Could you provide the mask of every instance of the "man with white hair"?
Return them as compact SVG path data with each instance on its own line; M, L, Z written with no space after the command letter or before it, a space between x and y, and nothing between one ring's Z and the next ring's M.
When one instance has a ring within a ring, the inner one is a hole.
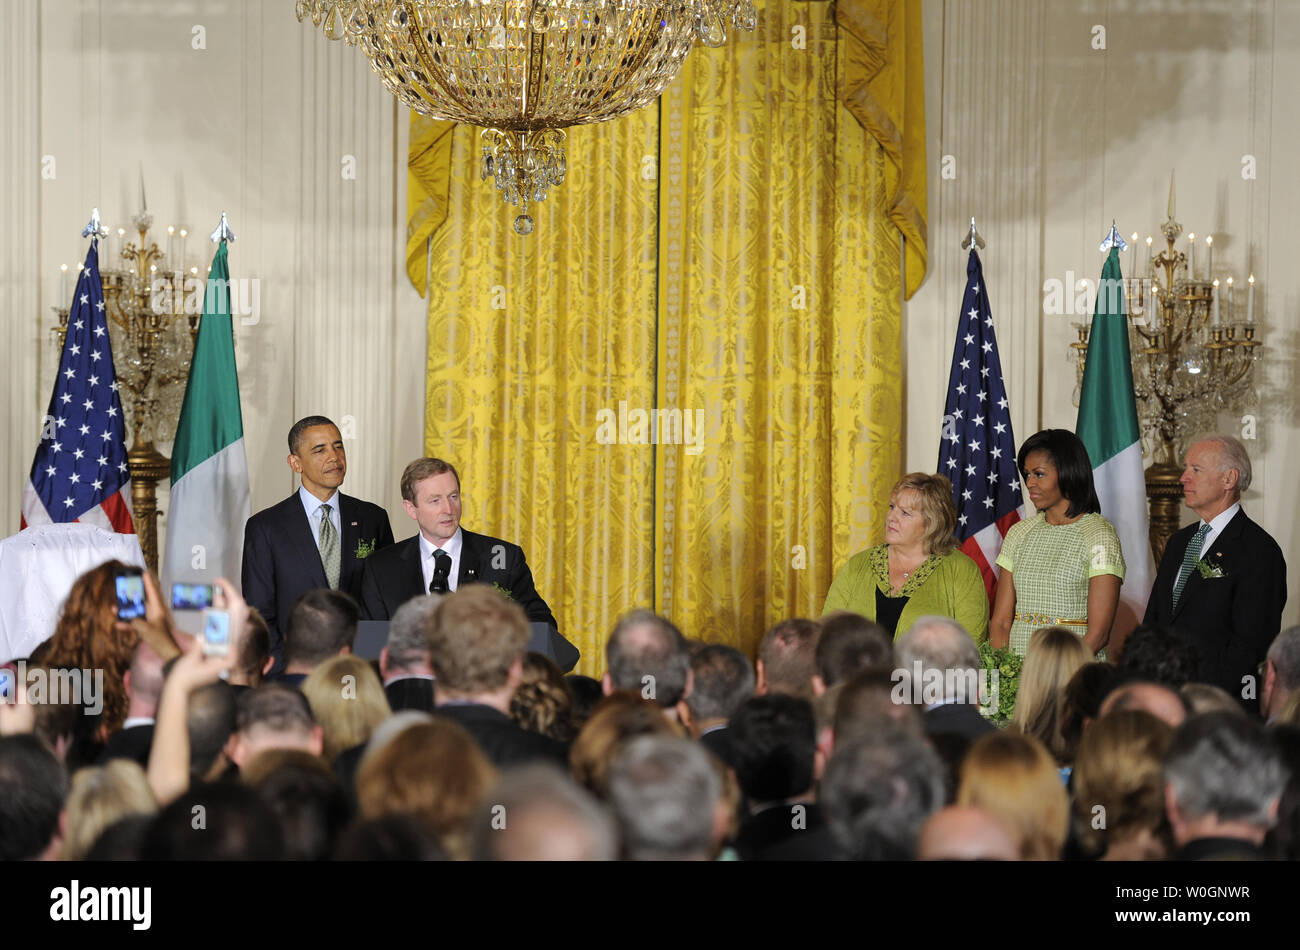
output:
M1300 688L1300 626L1293 626L1278 634L1269 648L1265 664L1261 697L1261 712L1265 721L1270 722L1281 713L1290 699Z
M920 704L924 710L926 735L957 734L973 740L996 727L980 713L981 662L975 641L961 625L951 618L939 616L922 616L895 645L894 700Z
M1257 671L1281 625L1281 615L1286 599L1286 567L1282 551L1274 539L1246 515L1239 501L1252 482L1250 458L1241 442L1228 435L1211 435L1193 442L1187 453L1181 482L1186 503L1201 519L1175 533L1167 543L1147 607L1144 623L1169 626L1194 645L1199 656L1198 681L1219 685L1253 711L1261 689Z

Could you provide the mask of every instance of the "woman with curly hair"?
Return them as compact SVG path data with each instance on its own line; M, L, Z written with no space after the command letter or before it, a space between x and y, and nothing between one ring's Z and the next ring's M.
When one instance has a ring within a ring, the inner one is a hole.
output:
M525 654L522 665L522 680L511 701L510 717L521 727L565 743L571 742L577 733L574 698L561 670L552 660L541 654L529 652Z
M103 707L99 717L82 717L78 737L80 741L101 743L121 728L127 713L128 699L124 686L124 675L130 666L133 653L140 640L139 634L127 623L119 621L115 577L119 572L135 570L131 565L112 560L82 574L74 583L63 605L53 636L33 652L32 663L48 670L59 669L102 671Z

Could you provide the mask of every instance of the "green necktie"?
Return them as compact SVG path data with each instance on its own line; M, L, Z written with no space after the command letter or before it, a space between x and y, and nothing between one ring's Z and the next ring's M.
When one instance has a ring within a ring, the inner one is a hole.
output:
M1209 524L1202 524L1189 543L1184 555L1177 580L1173 592L1173 608L1177 609L1181 594L1197 562L1200 558L1202 548L1205 538L1211 529Z
M339 585L341 566L341 557L338 537L330 518L332 509L329 504L325 504L320 507L321 515L321 523L319 533L319 547L321 559L330 588L337 589Z

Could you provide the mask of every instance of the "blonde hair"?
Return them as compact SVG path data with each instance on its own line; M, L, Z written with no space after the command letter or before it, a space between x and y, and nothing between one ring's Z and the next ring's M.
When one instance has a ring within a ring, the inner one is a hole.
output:
M570 768L574 780L604 801L608 799L608 775L610 766L619 751L627 740L640 735L660 735L683 736L684 732L670 722L657 705L630 691L616 691L601 700L579 732L570 749Z
M1214 712L1225 712L1240 715L1246 715L1242 706L1222 687L1207 683L1189 682L1179 687L1178 692L1189 709L1188 716Z
M367 820L396 815L412 816L435 835L452 858L468 857L467 822L498 778L498 773L468 731L448 718L435 716L428 722L409 726L363 760L355 782L360 816Z
M1105 848L1146 829L1154 833L1161 829L1165 820L1164 781L1162 763L1173 734L1172 727L1145 710L1126 710L1102 716L1086 730L1080 743L1073 772L1077 826L1080 835ZM1099 830L1093 820L1099 814L1105 817L1104 825Z
M1068 832L1069 806L1066 790L1057 767L1042 743L1030 736L1014 733L993 732L981 737L971 747L962 764L956 804L977 806L986 810L1005 825L1018 839L1022 860L1059 860Z
M340 752L366 742L375 728L392 714L382 684L368 662L352 654L343 654L321 664L302 682L301 691L308 701L314 718L323 730L323 757L331 763Z
M104 765L80 769L73 775L66 805L67 820L61 855L63 860L83 860L100 836L109 826L126 817L139 814L148 815L156 813L157 806L144 771L136 762L126 759L113 759Z
M528 619L520 607L484 584L470 584L443 598L434 614L428 633L430 660L436 676L438 690L464 695L471 695L498 690L507 683L512 665L522 658L529 641Z
M1058 763L1066 764L1067 744L1062 732L1061 708L1064 690L1076 671L1094 660L1091 652L1078 635L1068 629L1053 626L1038 629L1031 636L1024 660L1011 724L1027 735L1031 735L1043 743Z
M922 542L927 555L945 555L958 546L954 534L957 523L957 514L951 482L944 475L916 472L905 475L896 482L889 495L892 503L902 490L911 490L917 494L917 506L922 517L925 530Z

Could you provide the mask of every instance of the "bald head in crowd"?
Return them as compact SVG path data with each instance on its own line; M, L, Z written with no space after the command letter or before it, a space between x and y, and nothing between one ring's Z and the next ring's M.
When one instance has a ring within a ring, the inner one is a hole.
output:
M127 719L142 718L151 719L155 717L164 679L163 673L164 659L142 639L135 649L129 669L123 677L123 686L129 698Z
M931 816L922 828L918 841L917 860L939 861L995 860L1012 861L1019 860L1020 855L1016 840L992 815L980 808L969 805L953 805L942 809Z
M640 609L629 612L619 619L611 633L606 648L607 670L601 682L606 696L616 690L629 690L644 696L660 706L670 718L676 718L676 705L690 695L693 683L688 645L679 630L672 623L649 610Z
M553 765L533 764L508 771L486 799L472 826L473 853L477 860L526 861L610 861L619 859L618 828L611 813L588 792ZM501 813L508 817L504 824L497 820Z
M1116 687L1102 702L1098 715L1104 716L1111 712L1131 710L1140 710L1148 712L1175 728L1179 727L1187 717L1187 708L1182 697L1172 689L1153 683L1137 681Z

